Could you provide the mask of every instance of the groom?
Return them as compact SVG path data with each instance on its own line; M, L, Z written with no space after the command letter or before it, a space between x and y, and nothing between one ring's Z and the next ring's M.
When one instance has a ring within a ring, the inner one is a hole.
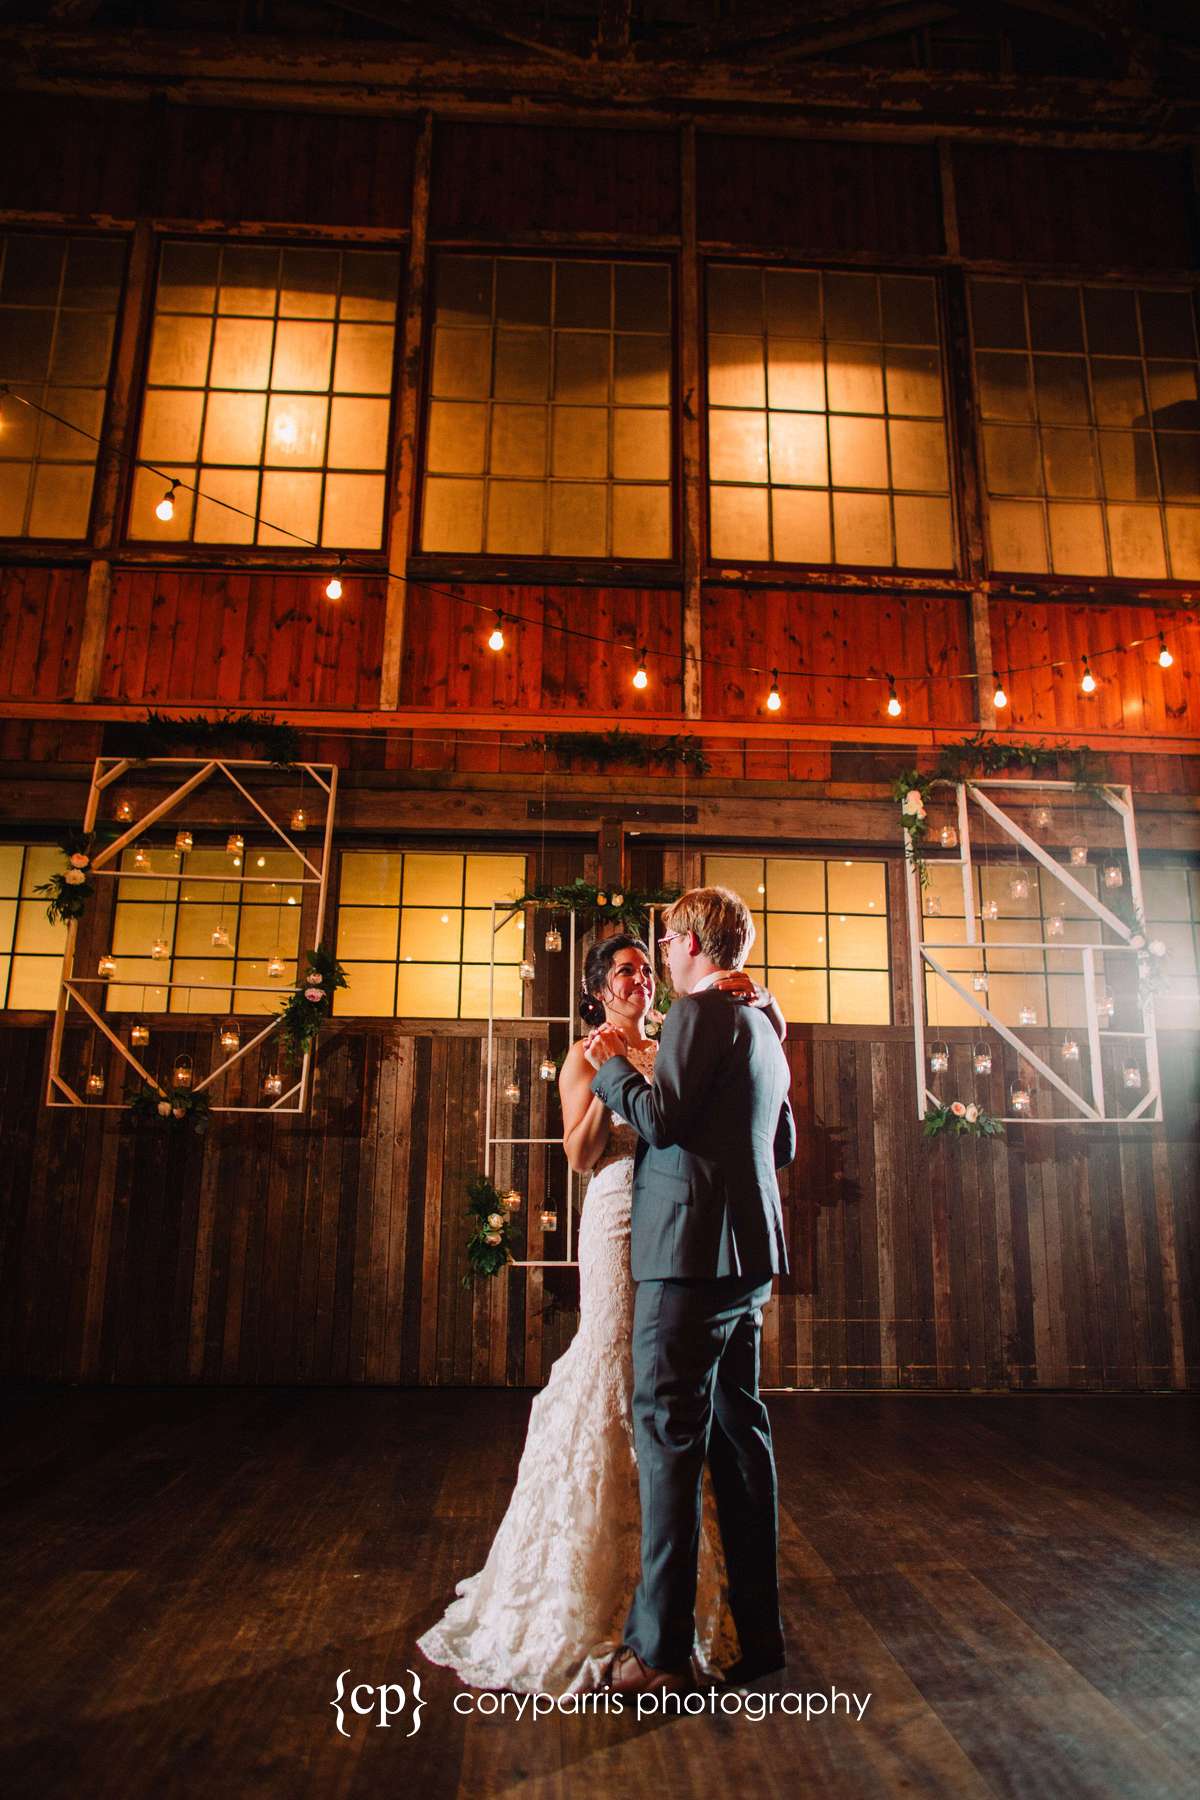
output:
M612 1675L613 1688L633 1692L687 1685L693 1642L703 1467L709 1462L727 1564L730 1605L742 1652L726 1679L745 1683L785 1666L777 1571L777 1490L769 1420L758 1391L762 1308L771 1296L771 1277L788 1267L775 1169L793 1161L796 1143L786 1059L767 1014L712 989L721 974L742 967L755 936L746 904L727 889L701 887L685 894L666 912L660 940L677 998L664 1024L651 1087L622 1055L622 1034L605 1025L592 1038L588 1057L598 1067L591 1090L639 1132L631 1227L631 1266L637 1286L633 1344L635 1429L642 1517L641 1575Z

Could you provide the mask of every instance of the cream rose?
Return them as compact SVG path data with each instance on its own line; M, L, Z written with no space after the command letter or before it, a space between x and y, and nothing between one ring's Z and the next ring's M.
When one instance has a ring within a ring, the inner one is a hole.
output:
M906 815L918 817L923 819L926 815L926 810L922 796L919 789L914 788L908 791L903 802L903 811Z
M64 879L66 884L74 886L84 884L86 880L86 876L83 870L78 868L70 868L65 872Z
M162 1100L157 1103L157 1112L160 1117L165 1117L170 1116L172 1110L170 1101Z
M494 1231L500 1230L505 1223L505 1219L503 1215L499 1213L494 1213L488 1216L487 1221L488 1226Z
M965 1118L968 1123L973 1123L977 1121L979 1113L979 1107L973 1103L967 1105L965 1109Z
M1148 946L1149 952L1156 957L1164 957L1167 953L1167 949L1163 940L1159 939L1155 939L1150 942Z

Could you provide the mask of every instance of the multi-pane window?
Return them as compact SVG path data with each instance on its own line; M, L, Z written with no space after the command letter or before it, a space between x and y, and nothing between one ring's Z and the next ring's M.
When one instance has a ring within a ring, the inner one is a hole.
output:
M433 351L425 450L421 543L425 551L600 557L667 558L672 551L671 308L669 268L664 264L443 255L438 259Z
M707 276L708 450L711 555L717 559L949 569L954 557L938 311L932 277L711 265Z
M137 471L130 523L132 538L301 548L308 541L339 548L377 548L382 544L399 259L391 252L173 242L163 246L138 451L141 466ZM200 497L179 489L170 520L159 520L155 510L165 493L164 475L196 486Z
M704 882L729 888L742 897L754 916L756 940L747 963L748 972L771 987L789 1021L825 1023L889 1023L891 1018L886 873L884 862L854 859L812 859L716 855L704 857Z
M106 1009L119 1012L270 1013L278 1010L281 993L295 985L304 864L292 851L255 845L251 841L238 862L222 848L198 848L182 854L170 846L140 845L149 867L138 869L138 845L122 853L111 948L118 967L107 988ZM182 873L181 881L160 878Z
M1200 1028L1200 869L1162 866L1142 867L1142 880L1146 914L1152 938L1161 939L1166 946L1165 989L1155 1000L1155 1023L1163 1028Z
M125 254L124 244L114 240L26 235L0 236L0 383L54 415L53 419L11 398L0 409L0 536L81 539L87 534L96 459L103 418Z
M0 1004L11 1009L53 1009L57 1004L67 925L50 923L46 916L47 899L34 893L35 886L62 872L64 865L62 850L50 844L20 845L0 844Z
M979 280L970 285L976 383L981 414L991 563L995 569L1085 575L1190 578L1200 574L1200 370L1192 295L1186 291L1064 283Z
M519 965L524 955L524 921L520 913L506 920L503 910L497 912L497 930L493 940L491 902L507 900L524 890L526 873L524 856L363 850L342 852L336 953L346 969L349 987L335 996L335 1011L346 1015L445 1018L487 1018L490 980L494 977L494 1015L520 1018L523 1008Z

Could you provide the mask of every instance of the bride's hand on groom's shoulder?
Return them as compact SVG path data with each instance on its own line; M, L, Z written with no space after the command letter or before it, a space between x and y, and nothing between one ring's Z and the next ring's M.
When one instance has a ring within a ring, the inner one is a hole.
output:
M767 1008L772 1002L770 991L756 983L743 971L739 970L722 975L713 985L734 1000Z

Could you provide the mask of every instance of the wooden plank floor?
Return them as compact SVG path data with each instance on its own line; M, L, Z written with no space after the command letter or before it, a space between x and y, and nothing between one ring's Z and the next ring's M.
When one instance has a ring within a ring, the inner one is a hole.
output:
M791 1663L776 1692L871 1695L864 1715L812 1716L479 1718L454 1712L455 1680L425 1664L413 1646L462 1575L477 1568L508 1498L532 1396L522 1391L40 1388L11 1391L0 1468L6 1571L0 1618L1 1792L18 1797L263 1796L606 1796L679 1800L725 1787L734 1794L967 1800L986 1795L1194 1800L1200 1791L1200 1404L1195 1396L971 1396L783 1394L771 1398L781 1476L783 1567ZM344 1739L330 1707L339 1670L353 1683L404 1682L418 1668L427 1701L415 1736L407 1712L388 1728L352 1715Z

